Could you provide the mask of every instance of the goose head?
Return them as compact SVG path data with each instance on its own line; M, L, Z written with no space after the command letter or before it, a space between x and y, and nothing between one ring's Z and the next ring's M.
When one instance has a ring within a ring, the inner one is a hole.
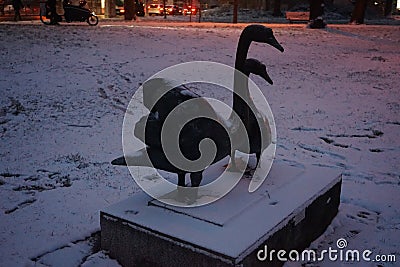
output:
M284 49L279 43L274 36L272 29L258 24L253 24L255 25L250 25L246 27L243 31L241 35L242 39L248 42L252 42L252 41L260 43L266 43L272 46L282 52L284 52Z
M258 60L253 58L247 58L244 65L244 69L243 73L247 76L251 75L249 74L251 73L257 75L261 77L265 80L270 84L271 84L272 86L273 82L269 75L268 75L266 66Z

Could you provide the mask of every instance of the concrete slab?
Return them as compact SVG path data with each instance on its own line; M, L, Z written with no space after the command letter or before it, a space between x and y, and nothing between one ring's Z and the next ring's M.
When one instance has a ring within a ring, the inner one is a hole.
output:
M276 259L267 263L257 260L257 252L266 245L271 249L279 250L304 249L324 231L336 214L340 202L341 174L331 169L310 166L304 169L289 166L282 164L274 164L264 184L255 193L247 193L249 179L243 178L231 192L221 199L209 205L193 208L182 208L170 206L152 199L144 193L139 193L128 199L103 210L100 215L102 248L106 250L124 266L275 266L283 265Z

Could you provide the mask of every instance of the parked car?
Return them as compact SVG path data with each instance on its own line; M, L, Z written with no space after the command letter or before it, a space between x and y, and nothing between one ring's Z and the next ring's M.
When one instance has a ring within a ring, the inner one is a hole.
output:
M166 13L169 15L182 15L182 9L181 9L176 5L166 5Z
M124 7L124 3L123 0L116 0L116 15L124 15L125 13Z
M164 13L164 8L163 4L150 4L147 9L148 15L163 15Z
M183 15L188 15L193 14L191 15L196 15L198 11L198 8L193 6L189 6L191 5L184 7L183 10Z
M116 15L123 15L125 14L125 10L123 5L121 6L116 5Z

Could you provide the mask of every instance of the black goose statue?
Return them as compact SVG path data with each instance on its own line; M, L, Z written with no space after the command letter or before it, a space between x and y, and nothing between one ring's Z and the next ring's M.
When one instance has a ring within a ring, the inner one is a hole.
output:
M196 108L191 102L191 109L196 110L209 108L209 113L214 112L208 102L185 86L175 87L163 95L150 110L149 115L143 117L135 124L134 134L137 138L146 144L146 147L130 156L120 157L112 161L112 165L153 166L158 169L178 174L178 186L185 186L185 177L187 172L180 169L173 165L167 158L162 148L161 139L161 130L167 116L175 107L187 101L195 98L201 101ZM179 142L183 155L190 160L194 160L201 156L197 145L205 138L210 138L216 145L216 154L212 164L219 161L230 154L232 150L228 134L225 129L229 126L222 127L223 120L215 121L202 118L198 118L185 125L180 133ZM265 65L255 59L247 59L244 67L244 71L247 76L252 73L260 76L270 83L272 82L266 70ZM150 85L144 85L144 104L147 108L151 107L152 97L155 95L148 92L152 91L145 88L155 88L166 87L167 80L157 78L149 81ZM191 182L191 186L195 187L199 186L202 179L202 171L190 173Z
M237 50L236 52L235 67L239 72L235 72L234 79L234 89L235 93L233 97L233 109L238 115L244 124L245 125L250 145L250 151L245 151L239 146L233 147L231 157L232 168L236 169L235 160L235 151L238 150L250 154L256 153L256 166L258 166L262 151L270 144L270 130L268 124L257 110L251 98L248 88L248 80L238 73L241 72L248 77L250 73L249 69L255 70L256 68L251 66L262 64L258 61L253 59L251 60L246 60L248 52L251 42L259 42L269 44L283 53L284 49L274 37L272 29L266 27L262 25L248 25L243 31L239 39ZM272 80L264 78L271 84L273 84ZM261 71L266 66L257 68Z
M199 99L198 105L203 109L209 109L210 114L215 112L207 101L184 86L175 87L163 95L154 105L153 92L144 86L143 95L144 105L150 110L150 114L141 118L135 126L135 136L145 143L146 147L138 151L134 155L118 158L112 161L112 165L152 166L158 169L178 174L178 186L185 186L185 176L188 172L174 166L167 158L161 146L161 130L164 122L169 113L177 106L191 99ZM197 118L184 125L179 135L179 148L182 152L183 156L189 160L195 160L201 156L198 146L201 140L208 138L212 140L216 146L216 154L211 163L212 164L242 148L236 145L231 147L229 133L225 130L230 128L225 125L223 120L212 120L204 118ZM267 43L282 51L283 49L273 36L272 30L260 25L250 25L244 29L240 37L236 55L235 67L247 76L251 73L261 76L269 83L273 83L266 71L265 65L254 59L246 59L249 47L252 41ZM253 123L248 120L254 119L258 126L257 118L246 103L250 98L248 90L248 80L242 80L235 74L234 91L243 97L243 99L234 93L233 109L242 120L247 130L251 130ZM206 166L198 171L190 172L191 186L198 187L202 179L202 173ZM149 88L155 88L154 83L165 87L166 80L158 78L147 82L153 83ZM261 150L259 143L251 145L250 139L250 152L256 153ZM196 106L191 105L190 108L196 110ZM250 138L254 136L250 133Z

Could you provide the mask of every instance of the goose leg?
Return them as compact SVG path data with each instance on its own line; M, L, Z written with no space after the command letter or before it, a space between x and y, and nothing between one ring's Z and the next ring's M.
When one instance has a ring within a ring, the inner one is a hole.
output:
M229 169L229 170L234 172L238 170L236 164L235 157L235 153L236 151L235 150L231 152L231 165Z
M202 179L202 171L198 172L192 173L190 175L191 182L191 186L194 187L199 187Z
M177 192L177 196L176 200L179 202L184 202L186 198L183 189L184 191L184 189L180 187L185 187L185 173L181 172L182 173L177 173L178 175L178 183Z
M256 168L259 167L260 160L261 154L261 152L257 152L255 153L256 155Z
M184 187L185 185L185 173L178 173L178 186L180 186Z

